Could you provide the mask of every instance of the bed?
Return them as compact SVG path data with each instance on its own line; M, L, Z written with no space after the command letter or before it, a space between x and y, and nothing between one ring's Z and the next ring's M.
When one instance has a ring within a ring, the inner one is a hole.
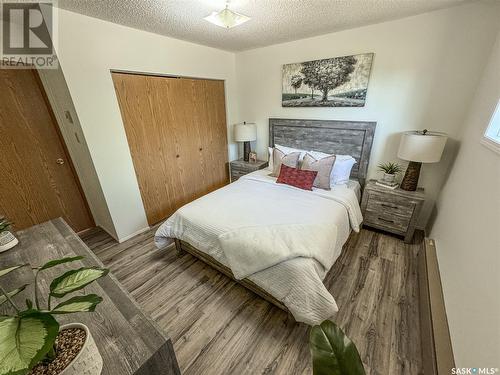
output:
M366 177L375 128L375 122L361 122L322 120L278 119L271 118L269 122L270 147L276 144L301 149L351 155L358 161L351 172L351 179L348 184L334 187L329 191L320 189L306 191L286 185L275 183L276 179L269 176L269 170L260 170L244 176L237 181L202 197L182 207L158 228L154 239L158 248L163 248L174 242L179 252L187 251L280 308L291 313L296 321L312 324L316 324L333 316L339 310L334 298L327 290L322 281L339 255L352 230L359 231L362 219L359 203L360 193Z

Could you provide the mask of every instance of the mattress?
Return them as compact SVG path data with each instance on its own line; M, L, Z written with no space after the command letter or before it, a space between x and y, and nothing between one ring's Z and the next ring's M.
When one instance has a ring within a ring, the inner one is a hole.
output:
M223 217L227 216L227 220L237 221L241 215L245 215L244 209L238 216L231 211L243 204L240 200L231 202L230 197L236 192L247 198L250 211L248 215L265 221L269 212L269 208L252 206L253 194L263 194L270 189L279 189L279 196L285 200L293 195L304 194L304 198L309 198L306 194L320 195L328 198L328 217L336 228L336 236L332 258L332 265L341 253L342 247L347 240L352 229L358 230L362 219L359 206L360 186L357 181L350 181L345 185L333 187L330 191L316 189L312 192L297 191L298 189L275 183L276 178L268 176L269 170L260 170L244 176L234 183L207 195L181 208L158 228L154 241L159 249L171 244L173 237L183 240L226 266L230 266L227 258L221 246L220 236L224 233L225 227ZM334 298L323 285L322 281L329 270L314 258L308 257L296 257L257 272L246 277L285 305L298 321L310 324L317 324L326 319L330 318L339 310ZM339 197L346 197L351 205L344 205ZM330 198L339 201L333 203Z

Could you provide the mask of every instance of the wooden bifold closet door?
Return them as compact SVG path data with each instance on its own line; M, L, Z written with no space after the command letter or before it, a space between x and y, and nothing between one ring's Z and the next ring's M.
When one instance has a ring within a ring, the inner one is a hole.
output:
M112 75L126 133L141 194L147 217L148 223L152 225L166 218L183 205L228 183L227 152L227 133L224 86L224 81L166 77L113 72Z

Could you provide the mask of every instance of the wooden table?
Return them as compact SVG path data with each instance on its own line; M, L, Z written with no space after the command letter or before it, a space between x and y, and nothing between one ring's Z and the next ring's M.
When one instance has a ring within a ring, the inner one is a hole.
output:
M66 315L57 315L58 321L62 324L73 322L81 322L88 326L103 358L103 375L125 375L132 374L143 375L180 374L171 340L154 322L142 312L138 305L111 273L88 286L82 292L86 294L94 293L104 298L97 307L95 312ZM39 276L40 298L42 306L46 306L48 287L53 278L58 276L70 269L86 266L95 266L104 267L100 260L96 257L62 219L57 219L17 232L20 244L10 250L0 254L0 268L16 264L29 263L33 265L41 265L49 260L64 257L81 255L86 257L83 260L55 267L41 272ZM14 298L19 306L23 305L26 297L32 298L34 273L29 267L23 267L0 279L0 283L7 291L28 283L32 284L23 292ZM3 304L0 308L0 314L9 310L8 304Z

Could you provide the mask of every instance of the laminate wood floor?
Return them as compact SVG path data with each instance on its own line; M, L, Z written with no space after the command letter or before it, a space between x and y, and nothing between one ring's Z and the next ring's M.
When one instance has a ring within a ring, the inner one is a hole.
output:
M292 321L285 313L187 253L179 257L173 247L160 251L156 249L153 240L155 228L120 244L98 227L83 234L82 238L123 284L142 307L171 336L182 374L312 374L308 342L309 326ZM325 279L325 284L336 299L340 310L335 320L358 346L367 374L422 374L419 323L417 265L416 256L422 244L405 244L398 238L363 228L359 234L353 233L344 247L343 253Z

